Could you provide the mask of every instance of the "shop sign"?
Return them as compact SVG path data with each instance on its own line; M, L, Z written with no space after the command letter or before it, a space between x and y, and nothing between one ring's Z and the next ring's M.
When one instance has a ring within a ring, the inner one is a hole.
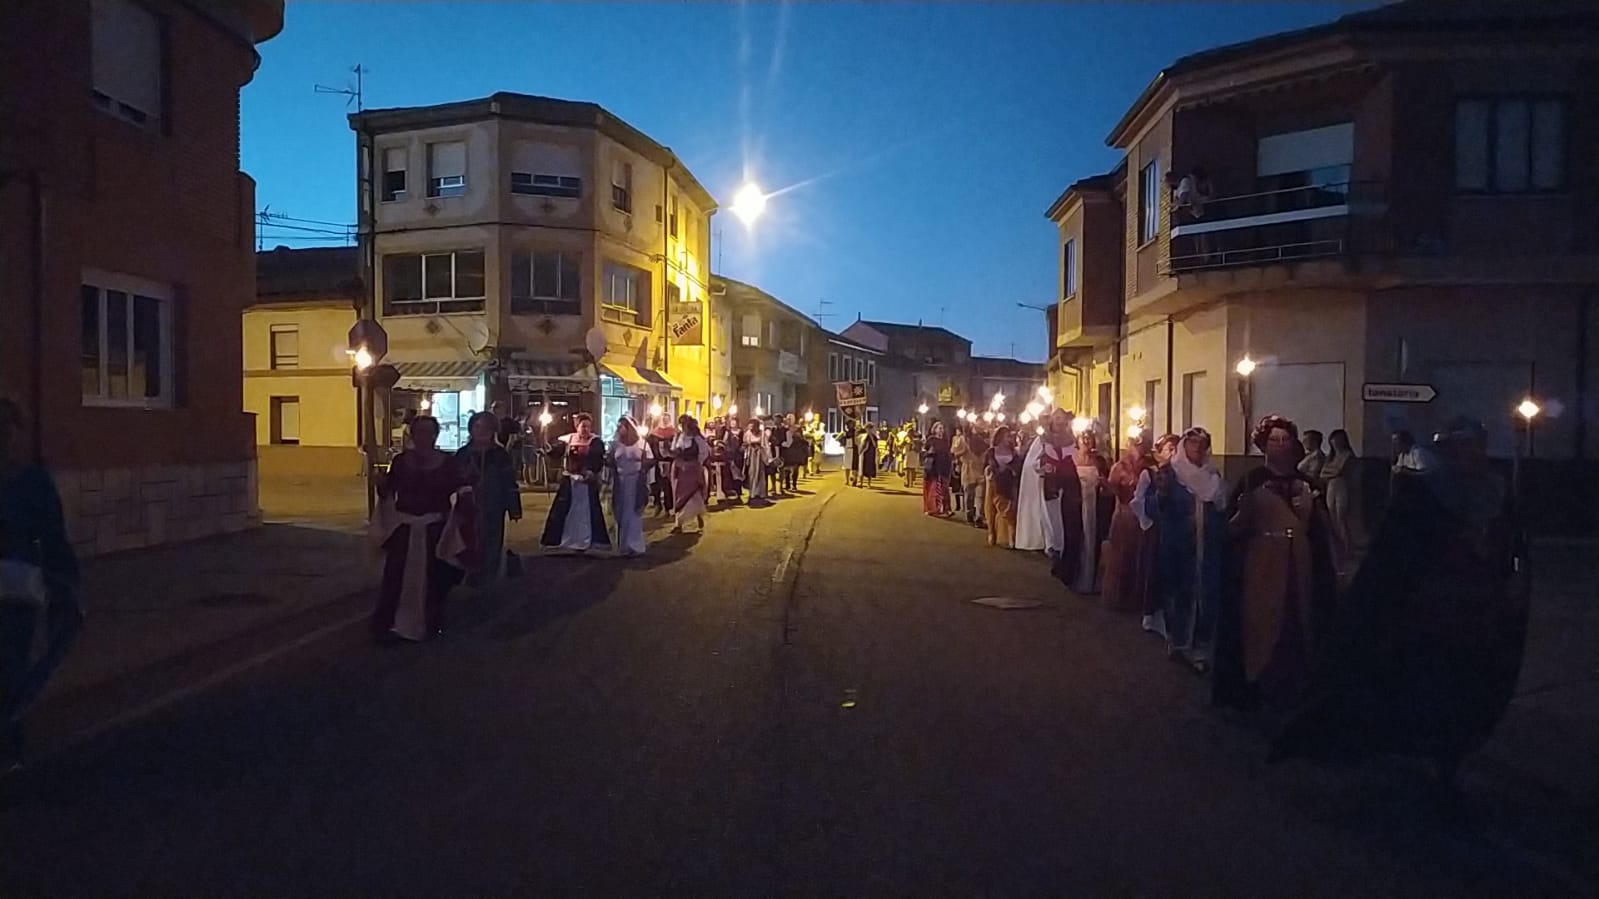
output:
M703 345L703 312L704 304L691 302L676 302L669 305L669 336L673 344L687 346Z

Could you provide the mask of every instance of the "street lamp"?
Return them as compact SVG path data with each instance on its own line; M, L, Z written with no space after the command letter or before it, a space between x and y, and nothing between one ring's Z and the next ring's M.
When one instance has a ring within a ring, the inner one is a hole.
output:
M746 182L736 193L733 200L732 211L747 227L752 226L765 209L767 198L758 185L753 182Z
M1520 402L1514 411L1522 418L1524 435L1517 442L1513 458L1512 481L1512 492L1518 515L1522 504L1521 499L1522 495L1521 476L1523 458L1531 456L1533 449L1532 438L1534 421L1542 413L1542 407L1529 396Z
M1238 375L1237 388L1243 425L1242 440L1244 454L1248 455L1251 443L1250 436L1253 416L1252 403L1252 384L1251 377L1258 365L1247 353L1235 366L1235 370Z
M358 371L365 371L371 368L375 362L374 355L364 346L358 348L351 353L354 365Z

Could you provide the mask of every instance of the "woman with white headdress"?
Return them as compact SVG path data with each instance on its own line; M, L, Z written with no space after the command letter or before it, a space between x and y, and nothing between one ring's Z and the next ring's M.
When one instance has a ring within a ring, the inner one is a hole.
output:
M1018 504L1018 517L1015 548L1046 552L1058 563L1067 547L1066 521L1062 513L1062 488L1076 485L1067 483L1066 473L1072 474L1071 482L1076 480L1074 439L1071 428L1072 415L1062 410L1057 410L1044 420L1045 434L1031 443L1024 461ZM1071 489L1068 500L1074 522L1079 490ZM1069 584L1076 571L1077 560L1073 557L1063 578Z
M1091 419L1074 419L1073 431L1081 430L1077 440L1076 471L1081 487L1081 519L1080 562L1071 589L1078 594L1095 593L1098 585L1098 562L1104 531L1103 498L1109 472L1109 463L1098 449L1099 437ZM1079 429L1079 423L1088 425Z

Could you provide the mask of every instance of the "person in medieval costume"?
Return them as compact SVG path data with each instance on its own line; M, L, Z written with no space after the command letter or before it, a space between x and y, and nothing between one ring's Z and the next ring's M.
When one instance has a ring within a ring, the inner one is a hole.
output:
M670 475L671 461L669 448L677 433L668 414L662 414L656 418L651 429L644 438L650 454L651 470L650 487L651 497L657 514L668 514L674 505Z
M378 478L377 487L381 502L367 529L369 537L384 553L383 575L371 621L372 635L380 641L398 640L419 641L443 631L446 598L467 570L475 570L477 560L468 548L475 545L476 509L465 489L472 486L464 466L435 447L440 430L437 419L423 415L412 421L413 447L395 457L388 471Z
M1145 443L1135 439L1130 442L1108 475L1108 483L1116 504L1108 530L1102 567L1102 598L1106 608L1117 612L1153 615L1158 600L1155 588L1156 555L1159 532L1154 530L1154 518L1146 513L1145 499L1151 488L1155 462Z
M1101 545L1108 528L1108 504L1105 500L1109 463L1099 451L1099 439L1091 420L1081 420L1089 427L1082 428L1077 440L1076 471L1080 485L1080 517L1081 537L1078 551L1079 561L1076 577L1070 585L1072 590L1080 595L1093 594L1098 587Z
M1523 541L1503 478L1490 469L1486 453L1486 431L1479 421L1455 419L1435 440L1437 466L1400 484L1372 541L1369 552L1338 609L1302 706L1292 715L1274 743L1273 759L1299 757L1346 762L1388 752L1432 759L1444 786L1452 788L1461 761L1485 741L1504 713L1518 682L1528 624L1529 591Z
M1275 713L1289 710L1300 698L1320 636L1330 620L1336 593L1336 578L1327 513L1311 481L1296 468L1302 451L1295 423L1274 414L1261 420L1252 433L1252 443L1265 454L1265 464L1245 475L1233 493L1227 578L1218 621L1213 699L1218 704L1250 708L1263 703Z
M743 450L743 478L749 489L749 506L754 507L770 506L767 478L769 448L762 423L759 418L752 418L749 423L742 442Z
M879 444L876 430L868 424L861 429L857 458L858 468L856 486L872 487L872 481L877 477L879 461Z
M1024 462L1015 445L1012 429L1002 425L993 432L990 446L984 457L985 493L985 519L988 524L988 545L1010 549L1015 547L1016 504Z
M703 533L707 494L707 479L705 466L711 456L711 448L701 433L697 420L687 414L680 416L678 433L671 446L673 491L676 501L673 533L682 533L688 521L694 521L699 531Z
M512 523L520 521L523 513L519 490L516 480L516 464L510 452L497 442L501 421L491 412L478 412L468 422L469 443L457 452L455 457L472 489L472 500L478 514L475 533L476 543L474 555L478 567L468 576L468 582L477 589L484 590L492 586L502 573L505 560L505 533L507 516Z
M573 418L577 431L559 438L552 447L552 453L561 459L561 483L548 516L542 539L542 546L584 553L592 548L610 549L611 543L600 499L600 475L605 466L606 444L594 434L592 417L587 413L580 413Z
M743 442L743 434L737 418L729 415L723 429L723 446L727 462L726 472L727 476L724 480L723 493L724 498L732 498L735 504L743 503L745 456Z
M1045 431L1043 437L1031 440L1022 450L1023 464L1016 501L1016 530L1014 548L1021 550L1057 552L1061 544L1058 502L1051 504L1045 498L1043 459L1046 447L1059 438L1054 432L1053 414L1042 421ZM1026 429L1022 429L1021 440L1027 440Z
M1211 457L1211 435L1202 428L1192 428L1184 433L1169 465L1162 470L1153 495L1159 530L1157 557L1158 577L1169 657L1186 663L1202 674L1208 671L1212 662L1216 619L1221 599L1228 541L1227 486Z
M617 524L618 555L626 557L643 555L647 547L644 531L643 513L650 500L650 483L653 475L654 455L647 439L643 438L631 417L624 415L620 419L607 456L607 464L614 476L611 500L612 512Z

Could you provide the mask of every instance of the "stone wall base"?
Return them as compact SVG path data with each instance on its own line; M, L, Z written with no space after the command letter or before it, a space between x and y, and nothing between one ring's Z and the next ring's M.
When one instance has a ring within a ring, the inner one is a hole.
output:
M254 459L228 462L147 466L136 468L79 469L53 472L61 495L70 539L80 556L91 556L239 531L259 523L256 464Z

